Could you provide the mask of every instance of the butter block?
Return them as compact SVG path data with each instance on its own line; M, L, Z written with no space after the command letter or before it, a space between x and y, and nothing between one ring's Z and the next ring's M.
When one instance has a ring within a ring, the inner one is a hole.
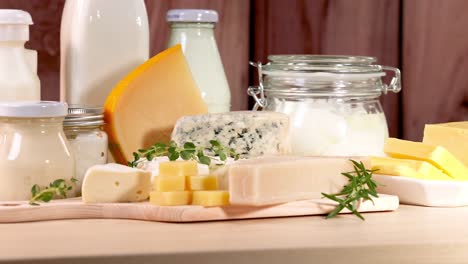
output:
M158 176L154 178L154 186L153 186L155 191L165 192L172 191L184 191L186 188L186 181L185 176Z
M396 176L401 176L420 179L429 180L455 180L444 173L443 171L437 168L433 165L427 162L419 160L398 159L394 158L382 157L371 157L371 166L372 170L377 170L374 174L380 174Z
M439 124L429 124L425 126L424 133L423 143L434 145L439 145L447 149L451 153L458 159L463 162L466 167L468 167L468 121L463 122L455 122Z
M96 165L87 170L83 183L82 190L82 198L85 203L106 203L129 202L135 202L142 201L147 199L151 190L151 173L146 171L141 170L118 164L107 164L105 165Z
M161 162L159 165L159 175L162 176L193 176L198 174L198 169L197 162L192 160L188 161L178 160L179 161L175 161Z
M218 177L214 175L201 175L199 176L187 176L186 179L186 186L187 190L197 191L200 190L217 190L218 188Z
M384 152L393 158L421 160L428 162L440 169L449 176L458 180L468 180L468 168L464 166L464 164L443 147L426 144L425 143L402 140L394 138L390 138L385 141Z
M298 200L322 198L321 192L333 194L339 192L348 183L348 179L340 173L354 171L353 164L345 157L304 157L282 156L284 157L261 157L248 160L241 160L229 166L228 171L230 202L232 204L252 205L255 206L282 203ZM366 168L370 168L369 160L365 158L352 157L355 161L363 161Z
M220 206L224 206L229 205L229 192L220 190L216 191L194 191L193 193L193 197L192 204L195 205L199 205L207 207Z
M150 203L154 205L163 206L170 206L187 205L191 204L192 194L190 191L180 191L164 192L154 191L150 193Z

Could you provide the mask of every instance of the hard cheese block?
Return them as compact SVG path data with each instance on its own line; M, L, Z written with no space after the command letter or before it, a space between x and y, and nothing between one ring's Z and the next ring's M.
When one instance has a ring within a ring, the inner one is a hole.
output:
M427 162L418 160L398 159L394 158L382 157L371 157L371 170L377 170L374 174L379 174L397 176L401 176L420 179L431 180L454 180L433 165Z
M190 176L197 175L198 173L198 169L197 162L192 160L184 161L185 160L181 160L177 161L173 161L163 162L159 164L159 175L162 176Z
M96 165L87 170L83 183L82 190L82 197L84 202L89 203L106 203L129 202L136 202L146 200L149 196L151 189L151 174L152 173L118 164L107 164L105 165Z
M227 191L217 190L211 191L194 191L193 193L193 197L192 204L195 205L199 205L207 207L220 206L224 206L229 205L229 194Z
M220 113L212 114L189 116L179 119L172 134L172 140L179 144L183 144L187 142L192 142L197 145L208 146L210 145L209 141L214 139L219 141L223 145L231 147L242 157L254 157L267 154L285 154L290 152L289 133L289 120L287 115L281 113L273 112L240 111L238 112Z
M320 157L261 157L254 159L240 161L229 166L228 171L230 200L231 204L251 205L256 206L287 202L305 199L314 199L322 197L321 192L332 194L339 192L348 183L348 179L340 173L354 171L353 165L348 158ZM370 167L367 159L359 158L352 158L357 161L363 161L366 167Z
M186 180L185 176L158 176L154 178L154 190L163 192L170 191L184 191L186 188Z
M186 179L186 188L189 190L195 191L202 190L217 190L219 186L218 185L218 177L214 175L201 175L197 176L187 176Z
M440 146L429 145L422 143L403 140L392 138L386 140L384 149L385 153L394 158L423 160L432 164L454 179L461 180L468 180L468 168L464 166L464 164L456 158L448 151L444 148Z
M424 133L423 143L434 145L439 145L444 147L450 152L457 158L464 163L465 166L468 167L468 121L463 122L455 122L439 124L429 124L425 126Z
M193 79L179 44L158 54L134 70L118 83L106 100L105 109L106 130L109 135L109 147L116 161L124 164L133 159L132 152L142 148L147 148L157 142L169 142L171 133L176 122L181 116L207 113L207 107Z
M154 205L165 206L171 206L186 205L191 204L192 197L192 193L189 191L176 191L164 192L154 191L150 193L150 203Z

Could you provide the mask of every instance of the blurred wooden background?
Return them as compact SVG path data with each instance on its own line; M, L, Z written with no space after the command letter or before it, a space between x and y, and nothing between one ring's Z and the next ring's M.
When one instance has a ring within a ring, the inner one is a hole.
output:
M165 13L172 8L204 8L218 10L221 19L215 31L233 97L233 110L248 109L249 101L245 88L257 78L248 65L249 60L266 62L267 54L334 54L376 56L379 64L401 68L403 73L403 91L399 94L383 95L382 100L392 135L412 139L421 139L423 126L427 123L468 120L468 32L467 0L258 0L146 0L151 28L151 55L161 51L167 44L169 29L165 21ZM26 10L32 14L35 25L31 27L31 40L26 46L39 51L39 68L44 100L59 100L59 53L60 23L64 0L0 0L0 8L16 8Z

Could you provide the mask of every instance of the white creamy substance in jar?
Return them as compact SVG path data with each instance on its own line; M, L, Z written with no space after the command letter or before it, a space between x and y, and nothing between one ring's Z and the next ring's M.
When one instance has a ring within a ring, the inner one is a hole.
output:
M384 155L384 142L388 135L388 130L385 115L381 112L377 111L371 113L362 106L355 106L334 104L324 99L316 99L305 102L284 102L277 106L276 111L282 112L288 114L290 119L292 153L300 155L343 156L360 156L373 155L380 156Z

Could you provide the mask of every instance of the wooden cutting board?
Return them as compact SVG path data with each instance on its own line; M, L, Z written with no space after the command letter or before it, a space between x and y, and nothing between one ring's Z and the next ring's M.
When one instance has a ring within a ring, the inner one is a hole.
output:
M88 204L83 203L79 197L74 199L56 200L49 203L43 203L39 206L32 206L25 202L0 202L0 223L10 223L66 219L90 219L94 218L105 219L128 219L167 222L190 222L244 219L314 215L325 215L335 208L334 202L324 199L298 201L282 204L258 207L246 206L207 207L197 206L154 206L148 202L136 203L110 203ZM393 211L399 207L399 200L397 196L387 195L381 195L374 199L374 204L368 200L360 204L359 212ZM344 214L350 211L343 211Z

